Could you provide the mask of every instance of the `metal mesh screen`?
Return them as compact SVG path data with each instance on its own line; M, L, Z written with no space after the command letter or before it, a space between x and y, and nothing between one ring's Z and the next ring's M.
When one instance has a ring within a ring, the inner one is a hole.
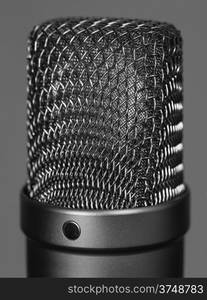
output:
M79 18L69 18L50 21L34 28L29 39L28 72L28 177L27 188L29 196L34 200L57 206L82 209L121 209L155 205L170 200L184 191L182 153L182 131L183 127L182 118L183 101L182 92L182 42L180 34L172 25L157 22L121 19Z

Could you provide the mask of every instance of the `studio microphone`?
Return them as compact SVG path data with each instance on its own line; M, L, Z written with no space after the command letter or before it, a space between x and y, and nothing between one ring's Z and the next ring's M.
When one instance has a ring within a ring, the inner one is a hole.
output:
M27 106L28 160L27 165L28 179L21 193L21 226L27 237L27 273L29 277L183 277L183 263L184 235L189 226L189 192L184 180L183 155L183 119L182 40L180 32L172 25L167 23L132 19L100 18L78 18L74 17L51 20L35 27L30 35L28 47L28 91Z

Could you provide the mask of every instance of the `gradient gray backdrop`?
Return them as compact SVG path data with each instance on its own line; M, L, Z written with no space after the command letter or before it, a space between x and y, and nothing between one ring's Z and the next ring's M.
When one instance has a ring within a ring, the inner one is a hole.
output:
M26 42L28 33L33 26L47 19L62 16L105 16L145 18L172 22L181 30L184 38L184 87L185 107L184 114L185 122L184 126L185 158L185 178L191 189L191 204L192 216L191 229L187 235L186 250L186 276L196 277L201 276L207 276L207 227L207 195L206 164L207 144L206 140L207 108L207 84L206 80L207 66L207 20L206 15L207 5L205 0L192 1L188 0L142 0L127 0L123 1L107 0L64 0L49 1L39 0L32 1L26 0L1 0L0 7L0 145L0 277L14 277L25 276L25 262L24 237L19 228L19 192L26 179L26 59Z

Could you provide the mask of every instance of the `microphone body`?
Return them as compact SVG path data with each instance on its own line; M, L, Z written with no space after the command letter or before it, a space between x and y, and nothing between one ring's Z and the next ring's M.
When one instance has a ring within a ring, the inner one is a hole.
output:
M96 253L72 251L68 250L66 252L58 249L43 247L31 240L27 240L28 257L27 258L27 273L29 277L76 278L129 278L152 277L156 278L160 277L164 278L169 277L183 277L183 240L181 239L159 248L131 251L109 253L108 255L106 251Z
M183 174L182 113L183 106L182 85L182 41L179 31L173 26L166 23L125 19L72 18L52 20L35 27L30 36L28 62L28 161L28 180L21 193L21 226L27 237L27 272L30 277L183 277L183 261L184 235L189 226L189 191L184 182Z
M22 227L29 238L27 240L27 273L29 277L108 277L130 277L183 277L183 255L184 245L183 234L187 231L189 220L189 214L188 193L186 193L184 198L176 199L169 205L161 205L157 208L147 209L143 208L119 211L114 212L102 211L93 212L89 211L70 211L66 209L57 209L32 203L23 193L22 195ZM137 226L140 228L137 232ZM148 233L146 236L146 229Z

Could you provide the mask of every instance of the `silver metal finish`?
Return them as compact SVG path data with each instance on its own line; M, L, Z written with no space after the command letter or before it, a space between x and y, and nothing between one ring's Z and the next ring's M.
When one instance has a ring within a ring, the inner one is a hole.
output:
M172 24L150 21L108 18L63 18L49 21L35 27L31 33L28 46L28 98L27 102L28 152L28 179L21 195L21 226L27 237L28 276L69 277L174 277L182 276L183 266L183 236L189 225L189 193L184 181L183 172L183 105L182 82L182 39L179 31Z
M73 248L79 250L86 250L95 251L100 250L109 251L115 249L126 249L150 246L151 247L174 240L184 235L188 228L189 224L189 196L187 191L182 196L178 197L171 201L156 206L132 209L114 210L77 210L73 209L57 208L34 201L27 197L24 190L22 192L21 217L22 227L27 236L31 239L58 247ZM80 229L80 235L76 240L68 239L63 230L65 222L76 222Z
M29 239L27 239L27 273L29 277L46 277L75 278L79 277L83 278L122 278L120 277L128 278L151 277L149 278L165 277L183 277L183 239L176 240L158 247L153 247L141 250L110 253L99 253L81 252L49 247Z
M182 135L183 126L182 117L183 104L182 89L182 40L179 31L172 25L158 22L137 20L88 18L71 18L48 21L34 28L29 38L28 72L28 177L27 188L31 200L56 206L74 209L105 210L125 209L159 205L164 202L170 201L184 192L182 150L183 152Z

